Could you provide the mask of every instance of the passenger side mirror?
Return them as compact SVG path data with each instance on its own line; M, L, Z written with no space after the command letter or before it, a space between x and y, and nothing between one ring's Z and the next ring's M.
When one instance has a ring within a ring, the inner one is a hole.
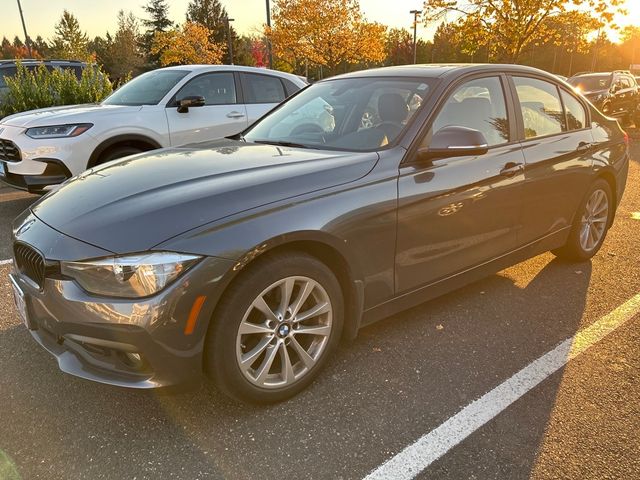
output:
M202 96L188 96L181 99L176 102L178 106L177 111L179 113L186 113L189 111L189 107L201 107L205 105L205 98Z
M446 126L434 134L428 147L423 147L418 150L418 159L423 160L461 156L473 156L486 154L488 150L488 143L483 133L477 130L460 126Z
M615 93L619 92L622 88L622 86L620 82L618 80L616 83L615 82L611 88L611 92L615 94Z

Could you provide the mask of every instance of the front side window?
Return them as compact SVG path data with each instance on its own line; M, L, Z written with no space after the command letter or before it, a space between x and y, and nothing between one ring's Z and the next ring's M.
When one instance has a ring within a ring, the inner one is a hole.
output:
M102 103L106 105L128 105L132 106L151 105L157 105L186 75L190 73L188 70L156 70L141 75L128 82L121 87L108 97Z
M460 126L474 129L483 133L489 146L502 144L509 142L509 125L503 88L499 77L488 77L469 81L458 87L448 99L432 125L431 134L436 133L442 128L448 126Z
M283 85L279 78L273 76L257 74L241 73L243 81L243 88L245 96L245 102L251 104L274 103L281 103L286 97Z
M311 86L256 123L245 136L247 141L277 144L290 144L310 148L323 148L352 151L373 151L390 144L398 137L410 120L413 114L427 97L436 80L428 78L422 79L361 77L322 81Z
M210 73L201 75L189 81L178 93L175 98L178 100L191 96L202 96L205 100L205 105L224 105L236 103L236 92L233 72L219 72L217 73Z
M557 87L553 84L542 80L526 77L512 77L515 84L524 123L524 132L527 139L560 133L566 129L564 114Z
M561 89L561 94L566 113L567 123L568 130L578 130L586 127L586 112L582 104L574 97Z

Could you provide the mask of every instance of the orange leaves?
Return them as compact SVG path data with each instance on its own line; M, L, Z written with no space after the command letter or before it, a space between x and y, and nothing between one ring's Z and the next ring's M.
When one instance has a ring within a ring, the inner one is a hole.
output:
M180 29L175 28L165 32L159 31L155 33L150 53L160 55L160 62L162 66L181 64L221 64L225 51L225 45L209 41L211 33L209 29L200 24L192 22L185 22Z
M265 31L273 46L274 54L294 66L306 62L327 67L333 74L337 66L343 63L349 64L382 61L385 57L385 37L386 27L380 24L367 22L363 17L357 0L279 0L275 3L272 17L273 27Z

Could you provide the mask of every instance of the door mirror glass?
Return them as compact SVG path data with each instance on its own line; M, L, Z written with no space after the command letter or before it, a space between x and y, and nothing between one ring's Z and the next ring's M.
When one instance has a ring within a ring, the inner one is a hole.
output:
M483 133L477 130L471 128L459 126L446 126L436 132L427 147L423 147L418 150L418 157L422 160L462 156L474 156L486 154L488 150L488 143Z
M187 96L177 101L178 109L176 110L180 113L187 113L190 107L201 107L205 105L205 98L202 96Z

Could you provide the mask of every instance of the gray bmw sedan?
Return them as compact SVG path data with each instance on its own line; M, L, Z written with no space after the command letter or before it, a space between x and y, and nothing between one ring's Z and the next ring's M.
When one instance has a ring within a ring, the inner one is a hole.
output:
M11 278L17 306L31 335L56 358L62 371L96 381L133 388L151 388L192 383L207 374L223 392L247 402L277 402L296 394L316 377L342 337L355 337L361 327L546 251L572 261L588 261L601 247L624 190L628 167L628 138L616 121L605 117L561 80L537 69L512 65L429 65L385 68L347 74L316 83L290 98L239 136L150 152L117 160L82 173L42 199L16 219L13 232L14 269Z

